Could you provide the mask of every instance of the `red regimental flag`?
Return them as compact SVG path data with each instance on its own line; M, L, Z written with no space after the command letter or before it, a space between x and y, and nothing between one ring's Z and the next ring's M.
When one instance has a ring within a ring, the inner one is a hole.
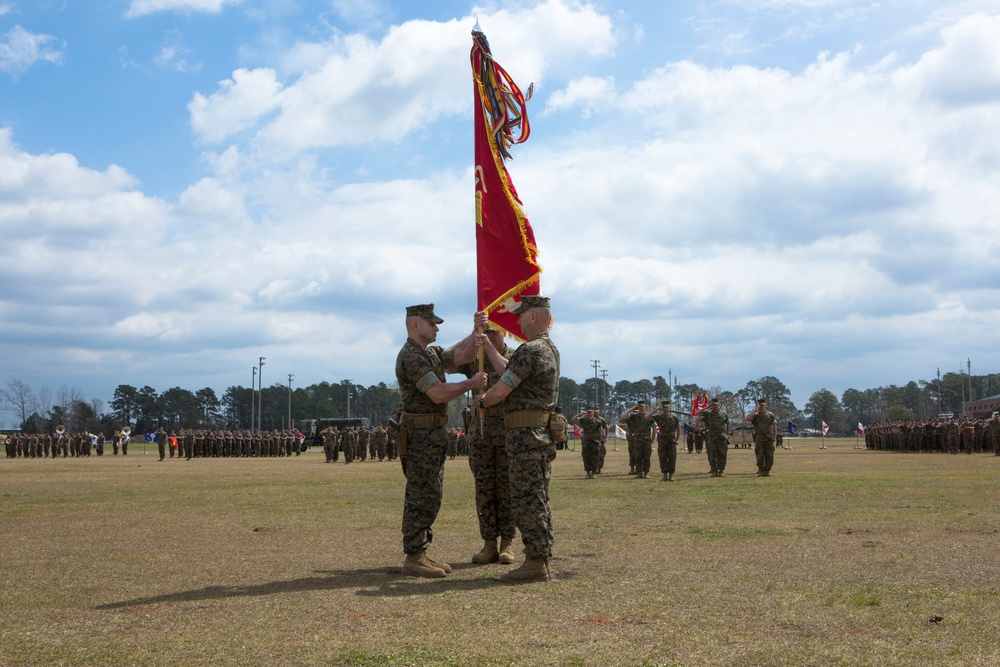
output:
M478 309L487 313L491 322L508 333L523 340L517 317L511 313L521 296L540 294L540 267L536 260L538 251L533 232L504 162L509 155L508 146L525 141L530 133L525 106L526 98L503 68L493 60L487 40L481 32L474 30L471 56L475 98L475 183ZM520 135L515 139L512 132L516 129Z

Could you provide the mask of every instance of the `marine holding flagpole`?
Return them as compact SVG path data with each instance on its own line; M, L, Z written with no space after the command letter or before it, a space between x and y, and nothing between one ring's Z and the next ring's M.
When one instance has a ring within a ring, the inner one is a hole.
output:
M444 577L452 571L450 565L430 558L425 551L433 539L432 526L441 507L447 443L447 403L469 391L486 388L487 374L480 372L461 382L451 383L446 381L445 372L456 372L456 366L471 362L477 353L473 333L447 350L431 344L437 340L438 325L444 321L434 313L434 303L406 307L407 339L397 356L395 370L402 401L397 444L406 481L402 525L403 550L406 554L402 570L405 575L433 578Z
M554 539L548 490L555 447L549 433L549 421L557 402L560 355L548 335L552 322L549 299L540 295L538 251L533 232L504 161L511 157L509 147L525 142L531 133L526 108L533 86L524 95L508 73L493 58L488 41L477 23L472 32L473 45L470 56L474 83L475 195L477 262L478 331L492 324L492 328L525 341L508 360L490 350L490 363L501 376L477 401L478 416L503 414L504 445L508 469L511 513L524 543L525 560L520 567L502 575L501 580L511 582L545 581L550 579L549 560ZM484 549L474 558L475 562L493 560L490 535L484 534ZM484 335L478 335L476 344L495 347ZM502 546L497 558L506 563L508 554ZM498 469L496 479L501 481L505 475Z

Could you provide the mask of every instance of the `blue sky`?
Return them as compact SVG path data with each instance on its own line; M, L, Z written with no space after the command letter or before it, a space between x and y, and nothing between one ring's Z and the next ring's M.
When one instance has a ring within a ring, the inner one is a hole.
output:
M445 318L440 341L448 344L467 333L474 301L470 30L478 18L497 58L524 88L534 81L531 137L508 165L541 244L542 290L554 299L564 375L580 380L593 374L590 360L599 358L611 382L674 373L685 383L735 390L766 374L783 379L800 409L816 389L864 388L935 376L972 359L974 373L999 372L1000 258L1000 1L731 0L719 2L441 2L234 0L114 0L91 2L0 0L0 384L15 377L36 388L79 387L86 396L108 400L117 384L217 389L248 383L249 367L265 355L265 382L390 381L406 304L434 301Z

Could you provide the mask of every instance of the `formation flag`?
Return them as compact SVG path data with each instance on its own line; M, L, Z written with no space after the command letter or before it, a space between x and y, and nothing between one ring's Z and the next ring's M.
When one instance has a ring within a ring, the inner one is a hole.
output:
M823 436L827 436L830 426L824 421L821 422L822 426L822 430Z
M537 261L538 250L532 229L505 164L511 146L524 142L531 133L525 105L531 94L531 86L525 96L504 69L493 59L488 42L477 24L472 33L471 63L474 82L475 186L478 309L486 313L492 323L505 332L523 341L517 317L511 313L522 296L540 294L540 266Z
M791 436L797 435L797 431L798 425L790 420L787 423L786 430Z
M709 403L707 392L702 392L701 396L696 395L692 400L692 416L696 416L703 410L708 407Z
M861 422L859 420L857 427L857 436L864 436L865 434L864 428Z

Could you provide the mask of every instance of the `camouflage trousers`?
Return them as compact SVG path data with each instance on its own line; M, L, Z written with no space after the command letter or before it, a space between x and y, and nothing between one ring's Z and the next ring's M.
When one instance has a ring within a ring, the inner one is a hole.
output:
M724 471L727 463L728 441L725 435L709 435L706 440L706 449L710 467L713 472L719 472Z
M506 539L513 539L516 529L511 508L510 481L510 472L504 437L503 417L499 417L498 424L485 423L485 436L476 434L470 438L469 463L475 482L476 506L481 538L485 540L494 540L498 537ZM486 420L498 419L491 417Z
M600 468L601 458L601 445L598 439L584 439L581 446L582 456L585 472L597 472Z
M775 443L773 439L767 438L755 439L754 451L755 451L757 467L760 472L769 472L773 466L775 449Z
M446 449L446 432L444 428L414 430L406 456L401 458L406 483L402 523L403 549L407 554L418 552L426 548L433 540L432 525L440 509L443 493L443 484Z
M662 439L658 438L658 447L657 451L659 460L660 472L672 474L676 471L677 447L677 440L673 439Z
M648 473L650 469L652 448L652 441L649 439L644 439L634 438L635 466L638 472L644 472Z
M556 450L549 438L547 430L542 428L516 428L506 432L506 447L510 473L511 506L515 523L521 534L525 556L533 558L547 558L551 556L554 536L549 497L549 482L551 478L551 465L556 456Z
M606 441L601 440L600 444L599 453L598 470L602 470L604 465L607 452L607 448Z

